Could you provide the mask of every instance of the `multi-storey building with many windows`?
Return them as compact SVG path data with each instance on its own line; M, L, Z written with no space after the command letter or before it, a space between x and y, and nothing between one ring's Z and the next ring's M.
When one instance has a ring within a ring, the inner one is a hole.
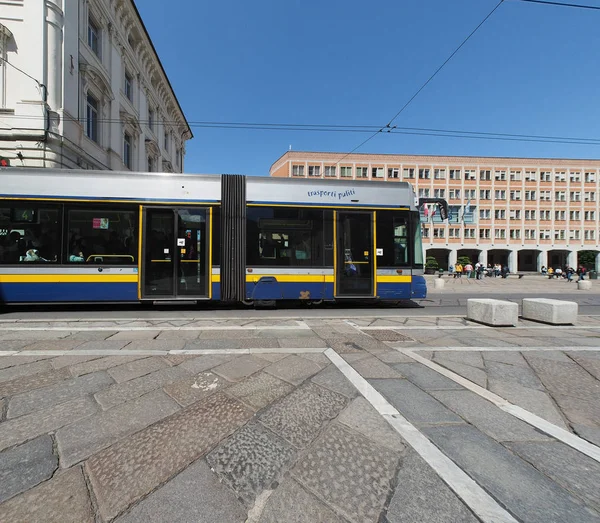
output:
M139 171L167 171L182 172L186 141L193 135L133 0L3 0L0 12L0 156L8 158L13 166L106 169L127 169Z
M386 180L391 183L405 181L411 182L420 197L445 198L449 205L449 218L442 221L437 213L421 210L424 251L426 256L434 256L445 270L461 256L469 256L473 262L508 265L511 271L539 271L542 266L577 266L579 251L596 251L596 270L600 270L600 160L469 157L326 153L289 151L280 157L269 170L272 177L336 178L354 180Z

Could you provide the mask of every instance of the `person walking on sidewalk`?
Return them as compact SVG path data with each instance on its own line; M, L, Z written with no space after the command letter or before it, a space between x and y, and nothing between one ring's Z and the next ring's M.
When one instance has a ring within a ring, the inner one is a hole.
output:
M467 278L470 278L471 274L473 270L473 265L472 267L471 263L467 263L464 268L465 273Z

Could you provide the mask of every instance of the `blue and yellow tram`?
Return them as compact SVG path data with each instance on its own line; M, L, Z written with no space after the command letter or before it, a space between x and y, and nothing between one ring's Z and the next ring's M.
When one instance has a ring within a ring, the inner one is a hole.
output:
M399 300L426 297L418 203L411 185L400 183L246 177L237 175L194 175L74 170L44 170L9 168L0 170L0 303L145 302L184 300L212 300L247 303L280 300Z

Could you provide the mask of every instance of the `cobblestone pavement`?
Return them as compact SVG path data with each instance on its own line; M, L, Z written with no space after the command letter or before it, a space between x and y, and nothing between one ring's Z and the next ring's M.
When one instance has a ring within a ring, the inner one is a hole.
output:
M422 522L530 521L535 522L600 521L600 318L580 315L575 326L553 327L525 321L511 328L488 328L458 316L378 317L375 311L355 313L346 319L293 317L271 319L267 310L262 318L206 318L0 321L0 522L89 522Z

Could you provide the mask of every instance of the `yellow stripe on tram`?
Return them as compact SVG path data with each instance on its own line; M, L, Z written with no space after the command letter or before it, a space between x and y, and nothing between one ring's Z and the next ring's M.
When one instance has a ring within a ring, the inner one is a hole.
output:
M392 275L377 275L377 283L410 283L412 280L412 276Z

